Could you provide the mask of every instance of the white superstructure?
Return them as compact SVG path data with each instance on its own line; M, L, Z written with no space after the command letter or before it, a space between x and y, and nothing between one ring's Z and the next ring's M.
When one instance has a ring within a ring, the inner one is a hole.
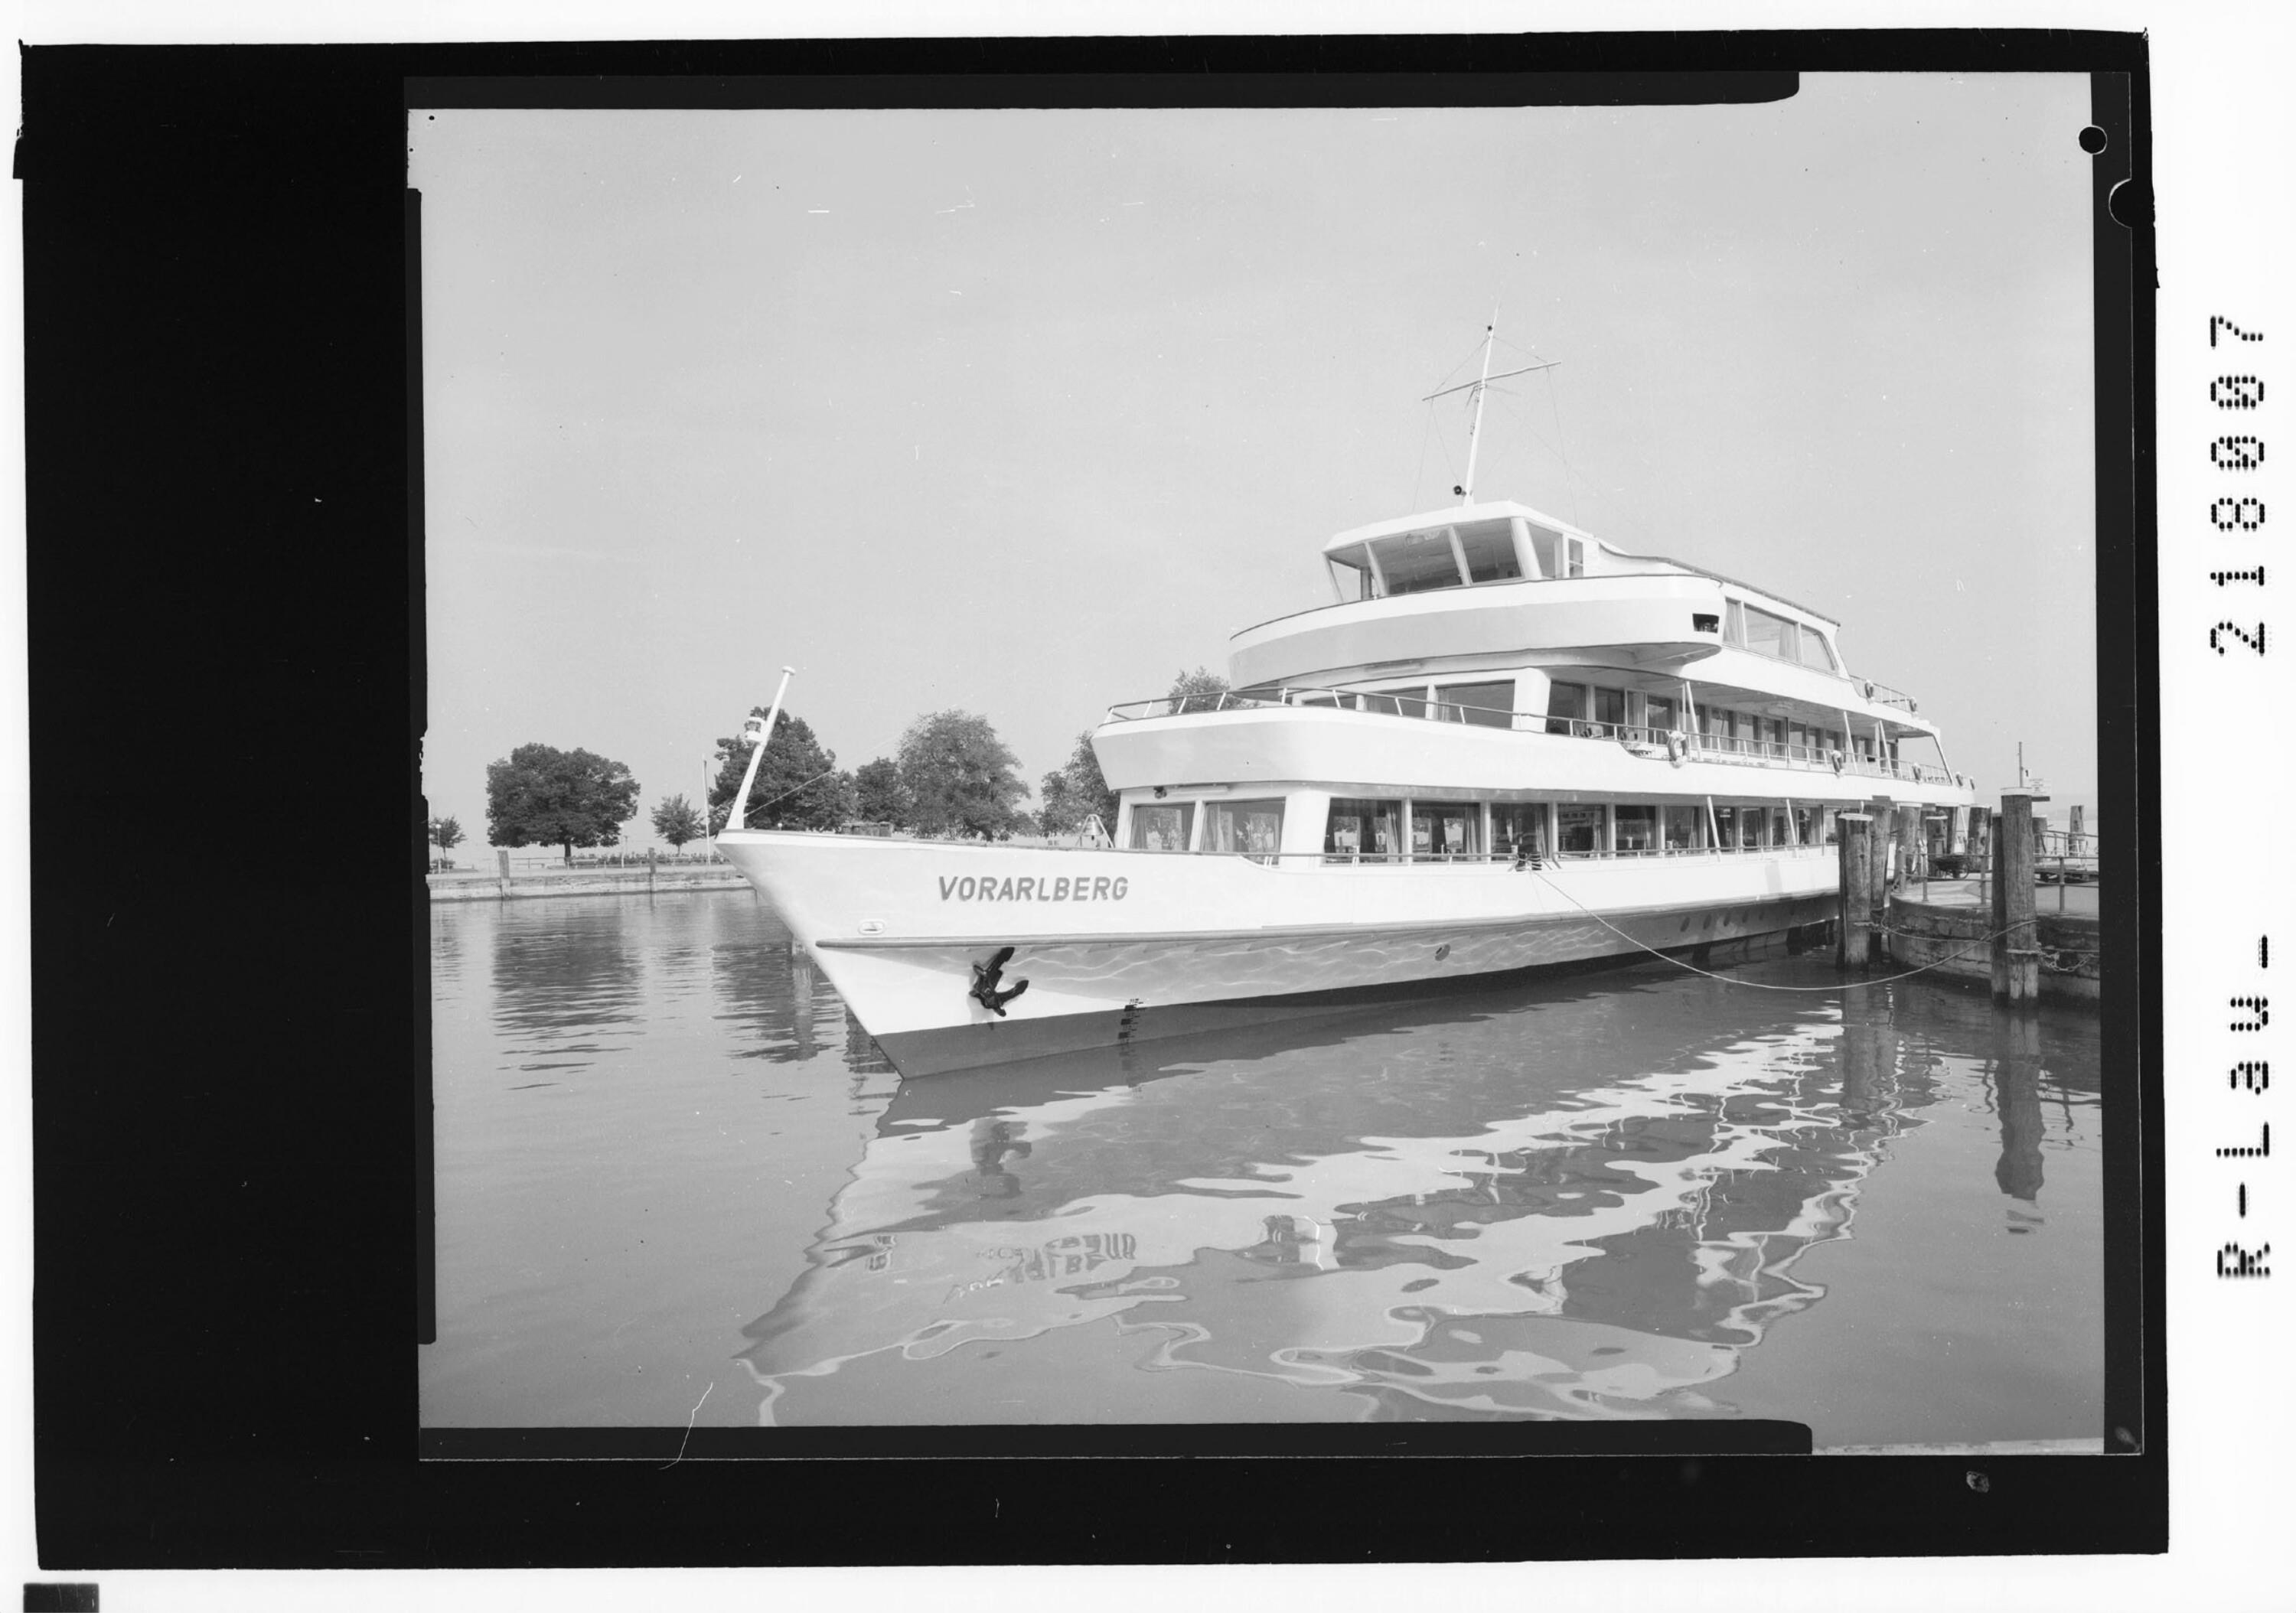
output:
M718 844L776 908L897 1067L910 1076L1337 1007L1507 972L1772 934L1829 919L1837 880L1831 816L1877 802L1923 807L1941 848L1957 848L1974 789L1947 765L1933 726L1905 695L1849 675L1836 648L1834 621L1766 591L1670 560L1625 553L1527 505L1476 503L1345 532L1324 546L1337 599L1236 634L1228 657L1233 692L1119 704L1093 734L1104 777L1120 800L1112 848L1070 849L730 831Z

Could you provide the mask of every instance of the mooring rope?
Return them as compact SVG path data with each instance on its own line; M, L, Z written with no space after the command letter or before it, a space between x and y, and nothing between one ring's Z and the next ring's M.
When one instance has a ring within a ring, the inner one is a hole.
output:
M2038 918L2020 921L1980 938L1972 946L1913 970L1887 977L1846 980L1832 985L1813 987L1777 985L1745 979L1703 969L1669 955L1628 934L1556 886L1538 868L1526 868L1559 896L1630 944L1677 968L1722 982L1756 989L1802 993L1839 991L1849 986L1877 986L1913 978L1971 954L2013 930L2038 923Z
M815 782L833 776L837 770L833 768L813 777L767 800L750 804L742 811L742 823L737 826L746 830L748 817L755 812L795 794Z

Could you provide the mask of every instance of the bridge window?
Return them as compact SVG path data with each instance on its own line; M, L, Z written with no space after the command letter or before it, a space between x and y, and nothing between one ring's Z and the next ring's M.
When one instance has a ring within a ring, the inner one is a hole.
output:
M1370 546L1384 580L1386 595L1393 596L1462 585L1462 581L1447 528L1414 532L1379 540Z
M1514 579L1521 575L1513 545L1510 521L1501 520L1465 524L1457 528L1461 546L1468 565L1471 581L1477 583Z

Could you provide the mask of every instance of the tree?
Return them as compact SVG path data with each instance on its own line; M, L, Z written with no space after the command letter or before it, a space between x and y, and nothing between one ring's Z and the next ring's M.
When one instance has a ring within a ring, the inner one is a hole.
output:
M443 853L450 850L463 841L466 837L456 818L450 815L431 818L428 826L429 839Z
M905 733L899 744L899 773L911 798L912 826L927 835L1004 838L1013 832L1019 816L1017 806L1028 791L1014 771L1019 762L983 716L955 709L921 716Z
M900 774L898 764L891 758L878 757L861 766L854 774L856 788L856 815L868 821L888 823L901 829L910 826L913 805Z
M1040 790L1042 806L1039 815L1046 834L1069 833L1081 827L1088 816L1098 815L1105 830L1114 831L1119 799L1104 781L1088 730L1078 735L1073 753L1062 768L1043 775Z
M855 814L852 775L837 771L834 753L822 747L805 720L784 710L769 738L749 797L746 827L836 829ZM724 829L749 764L751 747L736 736L716 741L719 770L707 795L713 831ZM762 718L769 714L765 707L752 707L750 716Z
M625 765L581 749L562 751L542 743L517 747L507 759L490 764L488 769L488 819L489 841L500 847L560 844L570 865L573 847L619 844L619 824L636 816L640 787Z
M1200 666L1193 673L1184 670L1177 674L1167 697L1173 701L1173 715L1216 708L1217 696L1231 689L1226 679Z
M659 804L652 814L652 822L655 832L676 850L690 841L704 835L704 826L701 815L682 793L667 798Z

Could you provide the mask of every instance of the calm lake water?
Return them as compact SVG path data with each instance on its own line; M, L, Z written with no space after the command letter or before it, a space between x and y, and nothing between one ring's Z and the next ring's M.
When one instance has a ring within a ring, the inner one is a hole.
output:
M1981 992L1916 982L1840 990L1824 961L1774 956L1731 970L1735 981L1828 988L1791 993L1709 980L1660 963L1338 1019L901 1083L750 892L436 905L432 912L439 1342L422 1350L422 1421L430 1427L943 1424L1764 1417L1808 1423L1818 1445L2095 1439L2103 1413L2097 1021L2074 1011L1999 1016Z

